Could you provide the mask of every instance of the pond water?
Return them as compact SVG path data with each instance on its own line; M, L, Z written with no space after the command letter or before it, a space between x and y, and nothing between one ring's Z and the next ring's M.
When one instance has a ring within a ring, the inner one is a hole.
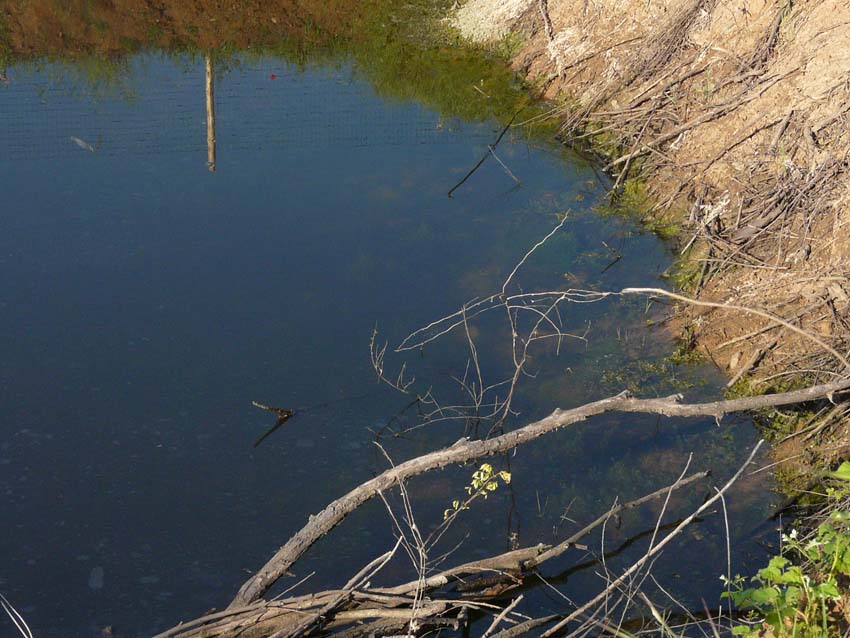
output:
M393 418L411 399L378 382L370 360L370 339L388 340L387 371L406 362L418 385L451 402L470 359L466 335L458 330L419 351L392 352L409 332L497 290L523 255L569 212L565 227L528 260L515 285L529 291L569 286L613 291L629 285L656 285L674 257L663 242L625 217L595 211L607 183L577 156L527 138L520 126L504 137L496 150L521 187L491 158L450 199L446 194L479 160L504 126L495 120L471 121L377 93L359 71L345 64L293 66L276 58L252 57L215 72L215 170L210 170L203 58L146 54L130 58L120 83L97 88L58 63L9 67L1 93L0 166L3 178L0 315L0 464L4 549L0 557L0 589L26 617L37 636L97 636L109 625L116 636L146 636L226 603L239 586L311 513L388 465L374 444L376 433L395 462L455 441L465 424L442 420L420 428L415 409ZM693 469L712 469L719 483L743 460L757 436L749 422L608 415L549 437L492 463L513 473L513 482L460 517L440 547L444 552L466 537L459 560L562 537L612 505L670 483L693 451ZM691 396L717 396L723 382L708 364L673 365L667 358L677 346L666 332L645 325L668 310L637 300L568 305L565 328L584 337L533 351L532 377L522 379L507 427L515 427L552 410L634 387L647 396L686 388ZM338 585L394 541L384 505L371 502L315 547L293 570L299 579L314 571L309 588ZM716 599L726 558L721 516L700 523L655 571L686 600ZM761 553L752 533L761 529L769 504L762 472L728 498L737 572ZM410 483L420 527L432 530L469 480L473 466L452 468ZM503 379L510 371L510 336L496 318L483 317L471 326L488 379ZM578 600L600 582L594 569L571 570L589 555L566 556L550 569L552 584ZM656 509L634 514L605 538L611 548L652 527ZM304 410L257 448L252 444L275 420L251 401ZM528 596L528 611L558 608L564 602L544 590ZM640 553L640 546L610 557L613 570ZM386 579L402 578L410 569L401 562L387 570ZM681 500L672 521L702 496ZM13 631L1 617L2 636Z

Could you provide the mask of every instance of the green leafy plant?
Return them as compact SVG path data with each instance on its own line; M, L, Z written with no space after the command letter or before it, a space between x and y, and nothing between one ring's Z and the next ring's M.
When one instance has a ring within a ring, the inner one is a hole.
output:
M850 513L846 509L847 498L850 493L850 463L844 462L837 470L827 476L840 482L838 487L831 487L826 491L830 501L830 511L825 521L811 534L803 538L795 529L782 537L784 547L781 555L772 557L767 566L749 580L738 576L732 579L722 578L730 589L722 596L730 598L740 608L750 608L750 622L733 627L733 634L746 638L769 635L775 638L829 638L842 634L837 621L837 604L842 598L841 587L850 576Z
M827 577L821 582L817 582L803 571L799 565L793 565L789 559L783 556L774 556L766 567L760 570L750 581L756 587L744 588L742 579L736 578L729 582L733 589L726 593L740 607L750 607L763 617L763 623L737 625L733 630L734 635L745 637L761 636L764 629L769 628L774 637L825 637L829 635L829 614L831 603L841 597L834 576Z
M444 510L444 520L447 520L459 512L463 510L469 509L469 504L475 499L479 497L487 498L489 492L492 492L498 489L500 480L505 484L511 483L511 473L503 470L496 472L490 464L484 463L472 475L472 479L469 485L465 487L467 498L463 500L457 499L453 500L452 507Z

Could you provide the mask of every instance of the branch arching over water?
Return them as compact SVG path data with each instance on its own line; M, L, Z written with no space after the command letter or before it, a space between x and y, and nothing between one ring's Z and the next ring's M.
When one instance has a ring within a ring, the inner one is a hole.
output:
M696 404L683 404L681 395L649 399L635 398L626 392L567 410L557 409L547 417L505 434L486 440L473 440L461 439L452 446L406 461L389 469L337 499L316 515L311 517L307 524L287 541L264 566L243 584L228 609L244 607L257 600L315 543L364 503L399 482L434 469L508 451L550 432L607 412L651 413L671 417L713 416L718 419L730 413L804 402L822 398L850 389L850 377L835 382L784 393Z

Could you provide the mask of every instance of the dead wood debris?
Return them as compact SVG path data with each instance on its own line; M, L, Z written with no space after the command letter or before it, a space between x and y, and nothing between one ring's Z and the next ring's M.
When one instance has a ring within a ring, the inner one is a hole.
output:
M540 578L539 566L577 546L577 542L621 512L668 494L707 476L704 472L686 476L688 466L674 484L614 508L555 546L540 544L433 573L422 571L415 580L392 587L374 587L370 581L392 557L398 547L368 564L340 589L267 600L261 598L312 545L368 500L399 487L403 496L406 479L442 467L504 452L554 431L612 410L675 416L710 415L718 418L733 412L811 401L827 397L831 400L850 389L850 377L827 384L784 393L699 404L682 404L679 396L654 399L638 399L624 393L569 410L556 410L550 416L508 433L487 440L461 440L447 448L395 465L333 502L315 516L278 551L273 558L242 586L229 608L177 626L155 638L294 638L316 633L355 636L417 635L435 627L462 629L464 613L493 613L493 601L525 584L529 577ZM715 501L733 483L753 457L758 446L744 466L724 487L649 549L647 553L620 576L608 583L605 590L571 613L557 620L544 635L549 635L589 610L595 603L606 598L657 554L669 541ZM496 605L497 614L504 610Z

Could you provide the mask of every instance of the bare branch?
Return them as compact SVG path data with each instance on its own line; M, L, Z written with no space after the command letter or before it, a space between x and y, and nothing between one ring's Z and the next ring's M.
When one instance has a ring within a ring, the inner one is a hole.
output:
M660 295L679 301L698 306L732 310L758 316L780 325L797 334L815 343L834 357L850 372L850 362L840 353L815 335L802 329L790 322L777 316L761 310L734 304L713 302L693 299L676 293L657 288L627 288L622 290L620 294Z
M790 392L697 404L682 404L680 394L664 398L642 399L634 398L627 392L568 410L557 409L547 417L518 429L488 440L469 440L462 438L452 446L404 462L386 471L336 500L315 516L280 549L267 564L243 585L230 605L230 609L243 607L258 599L270 587L320 538L326 534L362 504L403 480L431 470L507 451L559 429L610 411L659 414L666 416L712 416L718 419L729 413L803 402L831 396L850 388L850 377L841 380Z
M578 608L545 632L541 636L545 638L556 633L566 625L594 606L605 598L611 590L618 586L637 571L670 542L688 525L698 516L714 504L737 480L754 458L764 441L760 440L754 447L746 461L721 489L712 497L704 502L701 506L685 519L669 534L630 567L619 577L608 585L604 590Z

